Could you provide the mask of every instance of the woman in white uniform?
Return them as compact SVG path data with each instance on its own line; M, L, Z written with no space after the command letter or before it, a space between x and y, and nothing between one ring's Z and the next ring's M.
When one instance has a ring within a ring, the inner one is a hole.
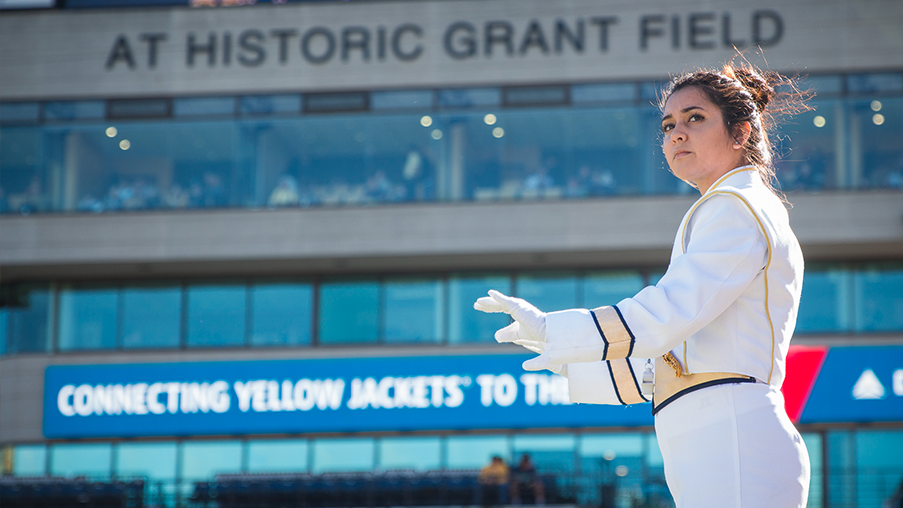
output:
M515 321L495 334L498 341L517 343L540 354L523 365L526 370L548 369L568 377L573 402L612 404L652 402L656 433L664 461L666 479L678 508L782 508L806 506L809 483L809 458L801 436L787 417L780 388L785 374L786 355L795 325L803 275L803 258L782 199L772 189L774 175L767 129L780 76L728 65L721 71L701 70L673 79L662 99L662 149L673 174L697 188L702 196L688 211L677 232L668 270L658 283L612 306L543 313L527 302L492 291L474 304L479 311L509 313ZM800 96L787 95L777 109L784 111L804 108Z

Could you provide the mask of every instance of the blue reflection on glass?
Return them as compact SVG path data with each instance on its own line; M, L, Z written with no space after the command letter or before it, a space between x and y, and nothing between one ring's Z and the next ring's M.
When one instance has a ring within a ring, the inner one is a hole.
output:
M223 285L192 285L187 288L188 307L187 346L239 346L245 343L245 324L247 291L245 286Z
M181 325L182 293L181 287L175 284L134 284L122 289L122 347L127 348L176 348L180 345Z
M849 271L841 269L830 269L814 266L805 271L803 285L798 314L796 330L800 332L839 331L845 331L850 330L852 323L851 315L852 307L851 297L852 276Z
M118 298L118 291L114 288L66 285L61 289L59 300L59 349L63 350L115 348Z
M318 318L319 328L318 332L319 342L324 344L364 342L376 342L378 338L379 284L371 281L333 281L320 284Z
M644 287L642 274L635 272L598 272L587 274L583 279L583 301L577 305L586 308L595 308L605 305L614 305L623 299L632 297Z
M99 478L108 478L111 473L112 444L108 443L85 444L79 443L70 443L68 444L58 444L50 446L50 475L55 476L66 477L70 478L80 476Z
M158 443L120 443L115 450L115 475L119 477L127 477L140 476L151 482L172 482L176 480L177 446L175 442L162 442Z
M489 289L494 289L506 294L511 294L511 278L505 275L462 275L452 275L449 280L449 343L454 344L469 342L478 342L488 344L495 344L493 339L495 331L509 324L509 316L502 314L492 314L476 311L473 307L474 302L479 298L487 295Z
M186 442L182 444L182 455L181 476L184 481L197 481L212 480L216 474L235 474L241 471L242 444L238 441L218 441L216 442Z
M531 303L539 309L545 312L550 312L575 308L579 306L578 287L578 280L573 273L553 273L543 273L523 274L518 276L516 282L516 295Z
M383 470L411 470L420 471L437 470L441 468L441 442L439 437L404 437L402 438L383 438L378 441L378 453L379 461L376 467Z
M15 476L44 476L46 473L47 449L44 445L21 445L13 447L13 453L12 474Z
M306 472L308 468L308 452L309 448L307 440L297 439L281 439L279 440L253 440L247 442L248 462L248 472L254 473L261 472Z
M51 321L51 291L47 285L16 284L3 286L0 289L6 321L6 342L8 346L8 353L29 352L46 352L49 348L50 342L50 329L48 325Z
M374 456L375 444L373 439L367 438L346 438L344 439L322 439L316 440L311 444L314 448L312 469L314 473L333 472L351 472L370 471L374 466Z
M446 443L447 449L447 469L480 469L489 464L493 456L497 455L505 459L511 458L510 439L506 436L449 436Z
M313 307L313 285L302 283L273 283L271 284L255 284L250 290L252 314L251 344L256 345L307 345L311 342Z
M444 311L445 310L444 285L440 279L390 279L383 283L384 303L383 336L386 342L439 342L443 339Z
M854 280L855 285L856 325L856 331L880 331L903 330L903 270L898 267L875 267L871 269L856 271Z

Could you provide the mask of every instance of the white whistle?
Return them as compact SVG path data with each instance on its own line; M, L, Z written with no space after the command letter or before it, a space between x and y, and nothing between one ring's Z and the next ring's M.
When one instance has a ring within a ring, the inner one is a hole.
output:
M641 386L641 390L643 395L649 397L653 396L654 388L654 374L652 370L652 364L651 360L647 360Z

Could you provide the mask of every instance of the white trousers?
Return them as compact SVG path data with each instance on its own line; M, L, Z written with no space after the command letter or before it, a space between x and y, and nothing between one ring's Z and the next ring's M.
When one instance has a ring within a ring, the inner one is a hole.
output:
M656 434L663 457L667 483L678 508L804 508L807 503L810 474L809 456L802 438L786 414L783 396L778 389L760 383L752 384L726 384L706 388L684 395L659 411L655 418Z

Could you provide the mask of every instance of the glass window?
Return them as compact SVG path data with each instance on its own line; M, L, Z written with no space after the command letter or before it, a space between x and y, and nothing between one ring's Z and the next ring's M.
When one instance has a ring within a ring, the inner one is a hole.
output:
M852 312L851 297L852 275L848 270L820 268L816 266L805 270L796 330L802 332L844 331L851 329L852 325L851 312Z
M44 445L21 445L13 448L13 457L12 472L14 476L44 476L46 473L47 449Z
M378 335L379 285L373 281L333 281L321 283L319 290L319 325L318 336L321 344L368 342L377 342Z
M903 330L903 267L876 267L855 272L856 331L895 331Z
M851 118L849 124L850 132L851 156L851 182L855 187L870 188L903 189L903 151L900 144L900 133L903 128L903 98L880 98L850 102L848 106Z
M479 298L487 295L489 289L494 289L506 294L511 294L511 278L505 275L452 275L449 281L449 342L453 344L468 342L476 342L492 344L495 331L505 326L510 322L508 316L504 314L491 314L475 311L473 307L474 302Z
M116 446L115 453L115 475L119 477L131 477L138 476L146 478L150 483L161 482L172 482L176 480L177 446L175 442L133 443L125 442Z
M316 473L331 472L352 472L369 471L373 469L375 444L373 439L367 438L347 438L343 439L322 439L314 441L311 445L314 447L312 472Z
M378 441L378 468L384 470L409 470L422 471L437 470L441 468L441 440L437 437L410 437L408 438L383 438Z
M415 90L411 91L375 92L371 93L371 108L375 110L381 109L424 108L430 108L432 105L433 92L429 90Z
M444 324L443 313L445 309L444 298L444 283L438 279L391 279L384 282L383 287L384 295L383 300L385 316L383 320L384 329L383 336L386 342L441 342L444 336L443 328Z
M48 102L44 104L44 117L48 120L69 120L95 118L99 119L104 117L105 106L103 101L62 101L60 102Z
M574 85L571 89L571 99L573 103L608 102L616 101L625 102L631 102L636 99L637 93L637 87L632 83L619 83L615 84L606 84Z
M182 479L189 482L209 480L218 474L235 474L241 472L242 443L238 441L218 441L216 442L183 442L182 447L182 466L181 471Z
M256 345L309 345L311 341L313 309L313 288L311 284L303 283L260 283L252 286L250 292L252 315L251 344Z
M643 436L639 434L625 433L621 434L589 434L582 436L579 446L579 451L581 458L581 466L584 473L598 472L605 473L614 473L619 466L625 466L629 472L639 473L643 460Z
M501 104L501 90L497 88L483 88L481 89L459 89L441 90L439 93L439 102L442 107L455 108L460 108L486 106L493 106Z
M309 448L307 440L295 439L289 440L256 440L247 442L248 464L248 472L254 473L265 472L308 472L308 452Z
M271 96L247 96L241 98L239 107L242 114L249 115L288 114L292 113L296 114L300 113L301 107L301 95L273 95Z
M51 292L48 286L18 284L3 286L0 290L0 305L4 309L6 317L6 339L9 353L32 352L47 352L50 344L51 302Z
M199 98L178 98L173 100L173 115L178 116L226 115L232 115L235 111L235 97L201 97Z
M823 494L824 490L823 486L824 478L823 474L824 468L824 463L822 455L823 446L821 434L813 433L803 433L802 437L806 446L810 462L810 484L807 508L820 508L824 506Z
M510 456L510 439L506 436L449 436L447 440L447 469L480 469L489 464L493 456L497 455L507 460Z
M45 146L42 140L40 127L3 127L0 131L0 161L3 161L3 169L0 173L0 213L20 213L24 215L34 212L51 210L52 196L49 189L53 187L44 175Z
M248 205L253 189L244 170L251 170L240 163L236 123L231 121L208 122L127 122L119 120L103 124L71 126L57 125L44 128L50 164L58 165L66 175L68 184L61 196L59 207L64 210L93 212L163 208L208 208L241 205Z
M521 460L524 454L528 454L539 470L544 471L553 471L561 474L565 474L575 471L574 463L576 439L574 435L568 434L566 435L545 435L541 436L521 435L515 435L513 439L513 450L512 465L516 465Z
M180 346L181 327L182 289L179 285L162 283L149 284L143 283L137 284L133 283L122 290L122 346L126 348L175 348Z
M100 478L108 478L111 474L112 460L112 446L108 443L79 444L59 444L50 446L50 472L51 476L68 477L75 477L80 476Z
M626 298L633 297L644 287L642 275L638 272L599 272L587 274L583 279L583 302L578 303L578 307L595 308L605 305L614 305Z
M861 92L900 91L903 86L903 74L899 73L872 73L868 74L854 74L847 76L847 87L850 92Z
M809 102L813 109L788 118L780 126L781 150L775 154L775 164L778 181L783 191L815 191L826 188L838 188L845 184L845 177L841 174L842 164L837 158L838 151L837 140L842 138L847 127L844 118L843 105L841 101L822 100Z
M39 117L40 107L37 102L10 102L6 103L0 103L0 122L10 122L37 121Z
M69 350L86 349L114 348L116 344L116 325L119 294L117 289L108 287L64 285L60 291L59 304L59 349L63 351Z
M187 290L188 306L187 343L188 347L203 346L240 346L245 344L245 319L247 311L246 299L248 294L244 285L219 285L215 284L203 285L190 285Z
M892 506L890 505L881 505L880 501L889 500L895 493L899 494L898 488L903 477L903 464L900 459L903 455L903 431L897 430L878 430L874 431L856 431L856 445L857 457L856 461L858 496L858 506L862 507L871 506Z
M578 280L573 273L533 273L518 275L516 281L516 296L529 302L544 312L550 312L575 308L579 306L580 300L578 293Z

